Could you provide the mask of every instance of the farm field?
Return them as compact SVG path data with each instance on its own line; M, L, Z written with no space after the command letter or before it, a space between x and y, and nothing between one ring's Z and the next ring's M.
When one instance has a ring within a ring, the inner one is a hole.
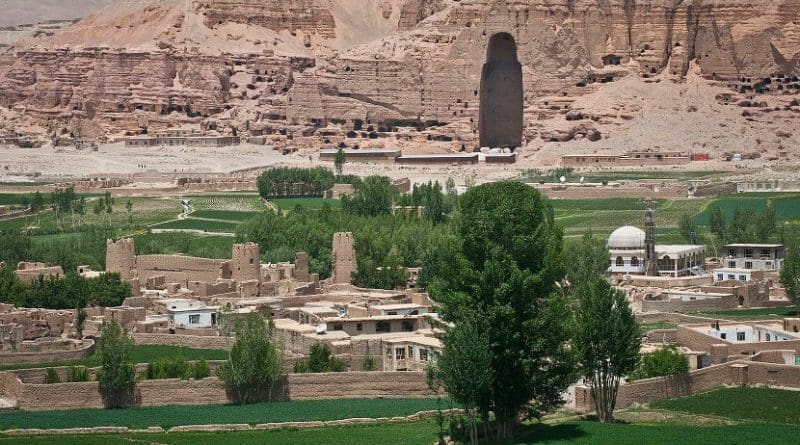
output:
M173 358L181 356L189 360L228 360L228 352L224 350L208 349L195 349L183 347L154 345L134 345L132 351L131 357L133 362L138 363L148 363L157 359L167 357ZM5 365L0 365L0 370L39 368L62 366L80 366L95 367L100 365L98 358L93 355L81 360L31 364Z
M311 210L320 210L326 202L333 209L337 209L341 207L341 201L338 199L310 198L276 198L269 201L283 211L290 211L299 205Z
M180 433L18 437L3 437L0 432L0 445L97 445L138 443L151 444L182 445L213 444L220 445L258 444L269 445L302 445L315 444L338 445L428 445L435 442L437 427L433 421L305 429L212 433ZM693 445L700 443L739 445L748 445L768 443L781 444L796 443L798 426L791 425L755 423L715 426L701 426L678 423L631 423L601 424L597 422L577 421L550 425L535 425L523 432L524 438L504 443L510 445L546 444L551 445L636 445L649 444L672 445Z
M800 404L800 392L766 388L723 388L717 390L685 397L654 402L651 407L673 411L694 414L716 416L739 420L747 420L800 425L800 412L797 408Z
M217 210L198 210L191 214L191 218L204 219L210 219L228 221L244 222L252 218L258 214L258 212L252 211L239 211Z
M524 171L518 179L527 182L558 182L561 175L565 176L568 182L579 182L582 177L585 182L592 183L633 180L666 179L685 181L697 179L706 179L715 177L727 173L723 171L688 171L678 169L674 170L625 171L611 171L583 172L567 171L545 174L541 174L535 170L530 170Z
M108 426L125 426L139 428L153 426L170 427L184 425L223 424L252 424L276 422L334 420L349 418L372 418L402 416L424 411L437 409L437 402L433 399L355 399L353 400L325 400L276 402L245 405L213 405L142 407L115 410L99 409L88 409L60 411L25 412L19 411L0 414L0 430L14 428L62 428Z
M152 229L188 230L195 230L205 232L230 233L235 232L239 224L235 222L188 218L183 220L176 220L151 226Z
M800 308L794 307L785 307L781 308L766 308L744 309L739 310L735 309L703 312L693 314L712 318L716 318L736 320L755 320L778 319L789 317L795 317L800 315Z

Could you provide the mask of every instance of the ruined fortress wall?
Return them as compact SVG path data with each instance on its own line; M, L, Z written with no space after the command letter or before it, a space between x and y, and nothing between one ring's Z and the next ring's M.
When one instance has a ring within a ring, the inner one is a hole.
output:
M230 262L231 272L231 278L240 283L247 281L255 280L261 282L259 244L251 243L246 244L234 244L232 251L232 257Z
M181 283L185 285L188 281L198 281L215 282L217 278L221 278L223 266L228 260L222 260L173 255L140 255L135 258L140 279L145 280L154 276L165 275L167 283Z
M130 280L137 277L136 268L137 269L134 243L133 239L126 238L117 241L107 240L106 263L106 271L115 273L119 273L122 280Z
M198 349L230 349L234 342L233 338L214 336L201 336L187 335L165 334L139 333L132 333L131 336L135 344L144 345L153 345L176 346Z

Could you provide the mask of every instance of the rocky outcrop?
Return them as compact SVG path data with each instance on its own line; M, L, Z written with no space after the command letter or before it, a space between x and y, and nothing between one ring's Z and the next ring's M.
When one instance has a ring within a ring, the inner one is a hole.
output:
M358 145L359 138L400 145L406 141L449 142L451 150L479 148L481 77L491 37L505 32L513 39L522 68L523 140L581 135L599 139L599 132L586 126L553 136L536 131L537 121L569 112L569 103L556 110L542 97L571 98L591 93L625 75L680 81L694 62L706 78L738 88L741 82L777 73L791 77L800 75L800 0L521 0L208 0L152 2L148 0L95 15L34 46L19 49L12 64L0 79L0 105L14 107L39 120L67 121L77 116L98 121L106 133L139 132L143 128L201 122L210 119L224 126L271 135L270 143L291 142L299 146ZM119 33L136 22L131 45L121 45Z

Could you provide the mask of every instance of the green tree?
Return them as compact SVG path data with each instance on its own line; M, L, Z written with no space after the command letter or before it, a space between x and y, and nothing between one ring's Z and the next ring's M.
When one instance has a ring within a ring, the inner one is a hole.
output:
M264 400L271 400L274 388L283 374L283 347L276 334L274 324L271 319L265 319L257 313L250 313L243 319L236 321L236 340L230 352L228 360L219 368L218 373L227 388L234 396L236 403L251 403Z
M566 269L567 279L572 287L576 288L582 284L591 281L596 277L605 275L609 267L609 260L610 256L605 241L595 237L591 231L584 233L580 242L566 245L564 253L565 263L571 266Z
M594 280L583 284L577 290L578 307L576 312L575 327L573 342L581 372L589 381L597 415L601 422L612 422L620 379L634 370L638 361L641 335L639 326L623 292L614 289L603 277L598 277Z
M536 189L515 182L498 182L470 188L460 199L460 217L457 227L458 238L455 245L436 250L426 263L433 267L426 281L430 295L437 303L443 320L455 326L470 322L471 314L477 314L486 321L474 327L490 347L491 398L478 407L478 412L494 412L498 423L496 439L510 438L521 414L535 415L560 405L562 392L574 381L572 356L567 347L568 331L566 300L556 286L565 276L562 258L562 232L555 226L552 208ZM454 349L445 335L442 361L449 364L448 352Z
M710 231L719 239L724 241L728 238L728 234L726 217L722 210L719 206L714 206L711 213L710 220Z
M100 363L100 369L97 374L97 378L102 396L107 407L112 408L124 407L132 402L135 385L135 372L131 357L131 351L133 347L133 341L119 324L115 321L104 322L100 332L100 338L97 345L96 354Z
M780 273L780 281L785 289L786 295L795 305L800 304L800 243L796 236L790 238L787 244L787 252L782 269Z
M384 214L390 214L397 195L397 191L391 183L389 178L381 176L370 176L362 182L355 185L353 196L342 196L342 207L346 212L357 215L373 217Z
M105 210L107 214L111 214L113 212L113 208L114 200L110 192L111 191L106 191L106 192L103 199L104 201Z
M689 214L683 214L679 220L678 228L681 235L689 244L698 244L699 236L699 228L693 216Z
M437 363L440 378L449 396L463 407L467 413L470 442L474 444L478 442L478 419L482 419L486 435L492 396L492 385L496 371L492 365L492 353L488 338L483 333L490 329L479 314L464 308L465 313L459 315L459 322L446 330L442 354Z
M776 231L777 225L777 213L774 207L770 203L767 208L756 217L753 222L754 226L754 231L759 242L764 242L768 241L771 235Z
M683 354L677 351L673 345L665 348L660 349L655 352L643 354L639 363L634 372L630 376L631 380L637 380L656 377L670 377L688 372L689 368L688 358Z
M35 192L32 199L30 203L30 207L33 212L37 212L42 208L44 204L44 200L42 194L38 191L36 192Z
M344 152L343 148L340 147L337 151L334 161L335 168L337 176L343 176L343 168L346 161L346 156Z
M74 321L74 327L76 331L76 334L79 339L82 339L84 330L85 322L88 316L86 311L85 311L84 307L78 307L75 312Z
M326 343L318 342L311 346L308 359L305 366L306 372L316 373L335 372L343 372L346 366L344 361L334 356L333 355L329 345Z
M132 225L133 221L132 213L133 209L133 204L132 202L129 198L126 203L126 210L128 217L128 221L129 225Z
M96 215L100 215L105 209L105 201L102 199L98 199L95 203L95 204L93 208L93 213Z
M369 355L365 355L362 361L362 371L375 371L377 368L374 357L373 356L368 354Z

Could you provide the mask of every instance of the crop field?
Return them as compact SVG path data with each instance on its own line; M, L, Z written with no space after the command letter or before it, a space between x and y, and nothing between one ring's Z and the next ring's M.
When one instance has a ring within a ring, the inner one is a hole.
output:
M435 442L437 427L432 420L414 422L305 429L212 433L189 433L145 434L18 437L0 435L0 445L103 445L141 443L145 444L190 445L206 444L223 445L253 444L260 445L305 445L314 444L337 445L426 445ZM604 424L586 421L560 423L556 425L538 425L530 427L519 435L519 439L504 443L510 445L544 444L551 445L635 445L649 444L672 445L694 445L702 443L735 445L774 444L785 444L796 443L798 427L794 425L752 423L718 426L701 426L678 423Z
M234 241L233 237L208 235L198 236L191 233L144 233L134 237L137 254L178 254L206 258L230 258Z
M250 211L240 211L218 210L199 210L192 213L191 216L193 218L218 220L238 222L243 222L252 218L258 214L258 212Z
M341 200L337 199L311 198L276 198L269 201L283 211L288 211L292 210L299 205L307 209L314 210L320 210L325 203L329 204L331 208L336 209L341 208Z
M800 425L800 392L766 388L724 388L717 390L685 397L660 401L650 404L655 408L692 414L708 415L724 417L731 419L781 423Z
M782 308L767 308L745 309L735 309L714 311L702 312L695 314L702 316L714 318L737 320L754 320L781 319L787 317L795 317L800 316L800 308L794 307L784 307Z
M0 430L12 428L61 428L107 426L124 426L142 428L153 426L169 427L183 425L220 424L244 423L253 424L275 422L332 420L350 418L372 418L402 416L424 411L437 409L437 402L433 399L346 399L342 400L323 400L262 403L246 405L206 405L184 406L142 407L116 410L90 409L59 411L27 412L13 412L0 414Z
M711 199L707 203L704 207L703 211L698 214L696 218L698 224L705 225L709 224L711 213L714 207L718 207L726 214L727 218L731 219L736 208L746 208L754 210L756 212L762 212L769 206L775 207L778 222L795 221L800 220L800 194L794 193L749 193L747 194L729 195Z
M192 207L196 210L212 210L235 211L260 211L268 208L259 195L254 193L233 193L229 194L187 196L186 199L190 200Z
M189 218L184 220L176 220L152 226L153 229L168 229L195 230L205 232L230 233L235 232L239 224L235 222L222 221L198 219Z
M659 179L665 179L683 181L711 178L726 173L722 171L688 171L677 169L675 170L625 171L612 171L614 170L592 172L576 171L565 173L566 172L548 173L541 173L534 170L526 171L517 179L526 182L539 182L544 181L550 183L559 182L559 175L565 176L568 182L578 182L583 178L584 182L594 183L620 181Z
M183 347L154 345L134 345L132 351L131 357L133 362L140 363L148 363L160 358L169 357L184 357L188 360L228 360L228 352L224 350L208 349L195 349ZM94 354L84 359L70 361L32 364L4 365L0 365L0 370L39 368L62 366L80 366L95 367L100 365L99 360Z

